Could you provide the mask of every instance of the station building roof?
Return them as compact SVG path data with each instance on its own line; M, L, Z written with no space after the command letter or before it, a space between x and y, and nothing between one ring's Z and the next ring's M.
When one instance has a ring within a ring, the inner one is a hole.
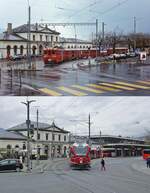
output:
M58 127L59 126L55 126L57 125L53 122L51 125L46 123L40 123L39 121L38 125L38 129L42 131L51 131L65 133L69 133L69 131L63 129ZM15 132L23 131L27 131L27 125L25 121L24 123L22 123L18 125L12 127L6 130L9 131L17 131ZM37 122L31 121L30 126L31 129L37 129Z
M0 129L0 140L26 140L26 137L20 134L13 132L9 132L3 129Z
M52 30L46 26L44 27L38 24L31 24L31 32L38 33L47 33L59 35L60 33L54 30ZM13 33L28 33L28 24L24 24L24 25L19 26L13 29Z
M27 41L27 40L15 34L9 34L6 32L2 33L0 35L0 41Z

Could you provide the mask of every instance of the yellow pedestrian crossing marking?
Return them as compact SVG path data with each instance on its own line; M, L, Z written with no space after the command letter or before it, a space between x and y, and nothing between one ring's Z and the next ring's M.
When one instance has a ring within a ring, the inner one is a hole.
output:
M104 90L105 91L111 91L116 92L120 92L122 90L117 89L104 86L102 86L95 84L87 84L87 86L95 88Z
M150 82L144 81L137 81L137 83L146 84L146 85L150 85Z
M97 94L104 93L104 91L100 91L100 90L93 89L83 86L76 85L72 85L72 87L83 90L95 93Z
M115 82L115 84L124 85L124 86L128 86L141 89L150 89L150 87L139 85L130 83L120 82Z
M87 96L88 94L81 92L80 92L76 90L65 87L61 86L63 87L59 87L57 88L61 90L69 93L76 96Z
M109 83L100 83L98 84L107 86L121 89L130 91L134 91L136 89L125 86L117 85Z
M38 90L48 95L53 96L61 96L63 95L57 92L46 88L43 88Z
M57 87L58 92L53 89L57 89L56 88L52 88L52 90L47 88L42 88L38 90L40 91L47 95L54 96L61 96L65 95L60 92L59 94L59 90L70 94L76 96L86 96L90 94L81 91L86 91L90 93L103 94L101 93L112 92L121 92L124 90L130 91L134 91L138 89L150 89L149 84L150 86L150 81L139 80L134 83L122 82L120 81L107 83L107 82L91 84L87 84L84 86L77 85L73 85L69 86L72 88L64 87L66 86Z

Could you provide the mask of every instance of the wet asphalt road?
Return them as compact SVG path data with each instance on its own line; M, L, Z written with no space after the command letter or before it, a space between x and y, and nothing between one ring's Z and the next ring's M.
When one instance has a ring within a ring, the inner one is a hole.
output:
M33 66L36 66L36 71L28 71L28 66L25 61L24 64L14 62L14 63L7 67L7 63L1 65L0 88L0 95L15 95L19 96L28 95L38 95L45 96L43 95L58 96L87 96L85 95L94 96L133 96L131 95L140 96L150 96L150 88L145 89L132 86L128 85L123 85L134 89L127 89L123 87L121 88L117 83L121 81L125 83L139 84L142 86L150 87L150 63L149 59L145 64L138 64L136 59L131 59L128 62L122 61L117 64L112 63L106 64L99 64L95 65L94 61L91 61L91 66L87 65L90 63L88 60L74 61L64 63L60 65L44 67L42 60L33 62ZM115 85L100 85L108 88L104 90L96 87L100 84L114 83ZM115 93L116 83L119 87L119 91ZM95 92L91 89L102 91L103 92ZM137 81L141 81L141 79L145 83L137 83ZM69 89L76 91L74 92L66 90ZM16 70L11 71L11 67ZM115 90L109 90L109 88L113 88ZM21 72L18 70L21 69Z
M1 186L0 192L5 193L27 193L25 192L32 193L71 193L69 192L76 193L145 193L149 192L150 186L149 180L149 176L132 168L132 164L141 162L140 158L123 158L125 159L118 158L113 159L107 159L106 161L107 171L100 171L99 166L99 160L93 161L91 170L74 170L70 169L67 161L59 162L49 165L44 173L24 174L26 173L0 173L0 188Z

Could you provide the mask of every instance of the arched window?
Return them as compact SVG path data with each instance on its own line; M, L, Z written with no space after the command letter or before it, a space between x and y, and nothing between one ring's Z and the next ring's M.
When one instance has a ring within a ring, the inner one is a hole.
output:
M11 46L9 44L6 49L7 49L7 56L10 56Z
M20 47L20 54L23 55L24 48L22 44Z
M70 46L67 47L70 49Z
M32 49L32 54L35 55L36 53L36 46L33 46Z
M48 145L45 145L44 152L47 156L48 154L49 149Z
M7 150L11 150L12 147L9 143L7 146Z
M15 44L14 49L14 55L17 55L17 46Z
M26 150L26 144L24 142L23 146L23 150Z
M42 55L43 53L43 46L41 44L39 47L39 54Z

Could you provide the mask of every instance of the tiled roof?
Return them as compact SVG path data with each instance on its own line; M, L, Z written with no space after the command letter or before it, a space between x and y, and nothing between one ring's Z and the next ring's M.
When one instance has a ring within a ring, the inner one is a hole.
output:
M43 27L37 24L31 24L31 32L37 32L35 33L39 32L39 33L45 30L49 31L49 33L54 34L61 34L58 32L50 29L46 26L47 27ZM29 25L26 24L22 25L13 29L13 33L27 33L28 31L28 26Z
M23 41L24 39L16 35L12 34L5 33L1 33L0 36L0 40L7 40L10 41L8 40L13 41L15 40L16 41Z
M69 133L69 132L56 126L55 123L50 124L52 125L45 123L41 123L39 122L38 124L38 129L41 130L53 130L53 128L56 128L59 132L68 133ZM6 130L11 131L23 131L27 130L27 125L26 123L22 123L22 124L17 125ZM34 129L36 129L37 127L37 122L32 121L30 125L31 125L31 129L33 125Z
M13 132L9 132L5 130L0 129L0 139L5 139L18 140L26 140L26 136L25 138L23 135Z

